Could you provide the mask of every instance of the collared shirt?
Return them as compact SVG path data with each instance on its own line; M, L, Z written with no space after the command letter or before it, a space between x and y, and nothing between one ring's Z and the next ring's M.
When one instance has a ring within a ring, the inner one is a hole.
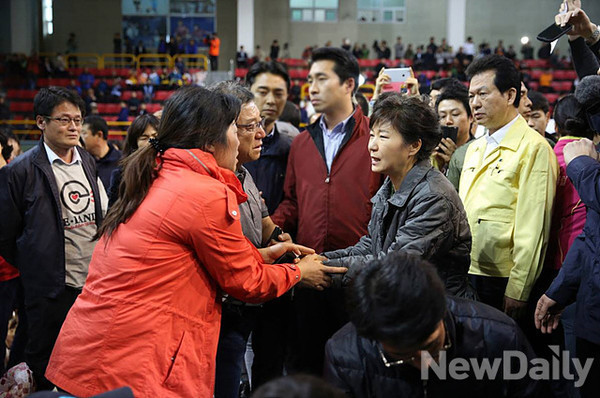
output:
M489 132L484 136L487 142L486 148L484 154L484 158L488 156L494 149L498 147L502 140L504 138L511 127L517 120L521 116L518 114L514 119L498 130L494 133L490 135Z
M354 110L350 116L329 130L327 127L324 116L320 118L320 125L323 135L325 157L328 171L330 171L333 160L342 143L345 133L345 128L348 121L354 114Z
M65 164L71 165L76 163L77 162L81 162L81 158L79 153L74 147L70 149L74 152L73 153L72 159L70 163L67 163L58 156L44 141L44 145L48 159L49 163L52 165L56 159L57 160L58 160Z
M243 233L255 247L262 248L262 219L269 215L266 205L261 198L260 193L254 182L253 178L246 168L242 166L236 173L236 174L242 185L244 191L248 196L248 200L239 205L241 217L240 219Z

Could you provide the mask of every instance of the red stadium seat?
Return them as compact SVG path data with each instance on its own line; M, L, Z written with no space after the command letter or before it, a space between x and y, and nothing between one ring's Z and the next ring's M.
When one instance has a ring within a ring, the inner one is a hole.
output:
M169 98L174 92L175 91L168 91L160 90L156 92L154 98L157 101L163 101Z
M567 70L565 79L575 81L573 80L577 79L577 74L575 70Z
M301 67L306 67L307 65L306 61L302 59L287 58L289 59L284 59L283 62L284 63L290 68Z
M248 69L246 68L236 68L235 71L235 77L241 79L245 77L248 71Z
M11 102L11 103L9 108L11 112L33 112L33 103L31 102Z
M19 99L20 97L20 91L16 89L10 89L8 90L7 91L6 98L9 100L15 99Z
M290 78L295 79L306 79L309 73L309 70L307 69L292 69L288 71Z
M559 82L561 83L560 91L565 92L569 92L572 90L573 86L573 81L566 80L566 81Z
M565 70L557 70L553 72L553 79L558 80L567 80L567 71Z
M539 87L539 82L535 81L531 81L530 83L529 81L529 86L530 90L537 91Z
M558 99L560 95L555 93L546 93L544 95L550 104L553 105Z
M147 104L147 111L150 113L154 113L162 109L162 104L154 103L149 103L151 104Z
M20 94L22 99L34 99L38 91L39 90L21 90L21 92Z
M530 73L531 78L534 80L539 80L539 79L544 72L543 70L532 70Z
M117 114L119 113L121 108L119 104L98 103L98 112L103 115L106 114Z
M118 117L119 116L107 115L102 115L102 116L105 120L105 121L109 122L107 121L117 121Z
M46 78L38 78L37 81L37 85L40 87L46 87L50 86L50 79Z
M133 97L132 96L133 91L123 91L122 94L121 99L124 101L126 101ZM137 97L138 99L143 98L143 93L139 91L135 91L137 92Z

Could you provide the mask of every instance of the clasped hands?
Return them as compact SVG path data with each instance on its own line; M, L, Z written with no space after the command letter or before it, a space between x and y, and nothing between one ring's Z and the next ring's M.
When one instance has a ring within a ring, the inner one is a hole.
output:
M332 280L330 274L342 274L346 272L348 268L340 267L333 267L324 265L322 261L327 261L327 258L316 254L314 250L310 248L289 242L280 242L260 250L264 260L267 263L272 263L286 253L291 252L299 257L294 262L301 272L301 278L299 285L321 291L331 286Z

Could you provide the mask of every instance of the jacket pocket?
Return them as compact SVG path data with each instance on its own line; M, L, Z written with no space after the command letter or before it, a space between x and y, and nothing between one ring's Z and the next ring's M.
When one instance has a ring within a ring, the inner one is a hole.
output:
M175 387L184 380L185 376L184 370L186 366L185 361L185 355L184 355L187 345L187 338L185 330L179 340L175 349L172 353L169 359L171 363L168 369L163 385L169 388L173 388Z
M474 226L472 249L472 259L481 264L495 264L504 263L512 261L512 250L513 220L509 214L494 213L487 215L483 215L479 217Z

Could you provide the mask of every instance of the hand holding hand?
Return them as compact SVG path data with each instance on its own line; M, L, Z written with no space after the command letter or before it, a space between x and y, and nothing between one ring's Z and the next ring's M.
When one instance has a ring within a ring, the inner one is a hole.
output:
M263 249L258 249L266 263L272 264L276 260L283 255L288 252L292 252L299 256L301 255L314 254L315 252L313 249L300 245L289 242L280 242Z
M582 139L568 143L564 148L563 152L566 165L568 166L571 161L577 157L582 156L587 156L591 157L596 160L598 160L598 153L593 142L586 138L582 138Z
M323 265L321 261L323 257L315 254L313 255L309 255L301 259L297 264L297 265L301 272L302 278L299 285L301 285L321 291L330 286L332 281L331 277L327 274L343 273L347 272L347 268L339 267L331 267Z

